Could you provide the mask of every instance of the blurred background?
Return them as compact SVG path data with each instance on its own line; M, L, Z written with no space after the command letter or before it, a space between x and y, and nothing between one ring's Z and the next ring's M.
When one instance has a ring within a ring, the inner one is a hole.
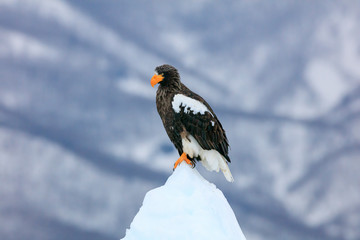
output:
M177 66L185 84L206 99L214 109L227 132L231 147L231 170L236 181L230 185L221 174L207 173L201 165L197 167L202 174L222 190L233 208L247 239L296 240L352 240L360 239L360 10L360 1L225 1L130 1L0 0L0 239L9 240L38 239L54 240L97 239L121 239L139 208L147 191L162 185L171 174L173 163L179 156L168 139L155 106L155 91L149 82L156 66L167 63Z

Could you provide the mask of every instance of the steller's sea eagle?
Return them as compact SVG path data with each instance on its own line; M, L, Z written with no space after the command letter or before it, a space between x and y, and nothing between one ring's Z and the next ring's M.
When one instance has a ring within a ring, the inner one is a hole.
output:
M226 179L230 182L234 181L228 165L230 161L228 154L229 144L224 130L219 120L207 102L197 94L193 92L181 83L179 74L176 68L167 64L156 67L155 74L151 79L151 85L154 86L159 83L159 85L156 96L156 102L157 110L161 118L166 131L170 139L175 146L179 153L180 157L174 164L174 170L180 162L184 161L189 164L195 166L196 160L201 162L206 169L210 171L222 171Z

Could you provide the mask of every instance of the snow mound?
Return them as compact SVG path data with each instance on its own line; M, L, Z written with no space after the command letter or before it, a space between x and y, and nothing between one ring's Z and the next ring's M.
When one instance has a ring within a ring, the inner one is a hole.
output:
M174 240L179 239L184 240L188 239L205 240L213 239L220 240L244 240L246 239L229 204L223 194L215 185L208 182L194 169L185 164L181 164L168 179L164 185L148 192L145 197L143 204L127 231L123 240Z

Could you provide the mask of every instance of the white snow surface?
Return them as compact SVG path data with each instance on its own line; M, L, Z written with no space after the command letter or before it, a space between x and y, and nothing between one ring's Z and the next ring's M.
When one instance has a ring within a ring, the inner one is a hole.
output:
M173 99L172 104L172 106L175 112L179 113L181 109L181 107L184 107L184 112L186 113L190 113L190 111L193 111L194 114L200 113L201 114L205 114L205 112L208 112L213 116L212 114L206 106L202 103L201 102L194 99L186 96L182 94L176 94Z
M185 164L180 164L164 185L148 192L145 197L143 204L127 231L123 240L166 240L170 239L175 240L179 239L184 240L189 239L206 240L211 239L222 240L246 240L244 236L232 209L221 191L213 184L204 179L196 170L191 168Z

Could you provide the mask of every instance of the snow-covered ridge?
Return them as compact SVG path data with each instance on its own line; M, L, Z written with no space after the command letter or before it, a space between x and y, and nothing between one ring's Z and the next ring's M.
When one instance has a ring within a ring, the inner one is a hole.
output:
M0 6L10 7L13 8L20 7L27 12L36 14L40 17L47 21L54 21L56 22L79 38L101 49L109 54L126 62L128 68L136 68L132 71L146 75L153 66L153 62L163 62L161 59L134 44L133 42L125 40L121 35L109 28L94 20L92 17L81 11L66 1L56 0L49 1L43 0L14 0L10 1L6 0L0 0ZM134 65L133 63L138 61L137 55L138 56L142 55L142 64Z
M201 102L186 96L182 94L176 94L173 99L172 104L172 106L175 112L179 113L181 109L181 107L184 107L184 112L188 114L191 110L195 114L199 113L201 114L205 114L205 112L208 112L213 116L212 114L206 106L202 103Z
M135 217L123 240L166 240L170 239L175 240L179 239L183 240L187 239L206 240L211 239L222 240L245 240L245 238L234 214L234 213L223 194L215 185L208 182L195 170L185 164L181 164L168 179L165 185L150 191L146 194L143 205Z

